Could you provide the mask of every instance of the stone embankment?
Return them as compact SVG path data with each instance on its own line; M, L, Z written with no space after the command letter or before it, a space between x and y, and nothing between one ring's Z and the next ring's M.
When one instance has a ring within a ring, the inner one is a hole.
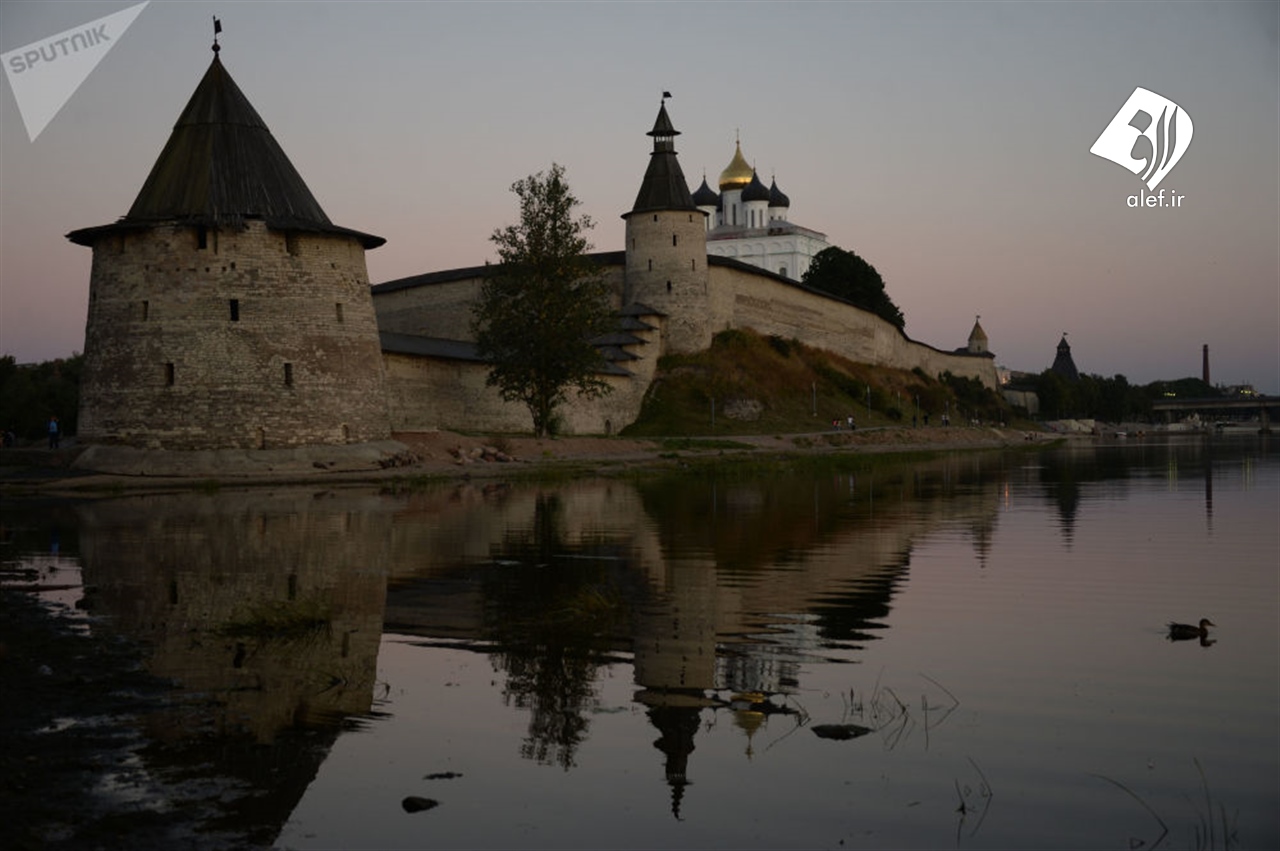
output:
M480 463L509 463L519 460L494 446L477 446L467 449L460 445L450 449L449 453L455 460L455 465L464 466Z

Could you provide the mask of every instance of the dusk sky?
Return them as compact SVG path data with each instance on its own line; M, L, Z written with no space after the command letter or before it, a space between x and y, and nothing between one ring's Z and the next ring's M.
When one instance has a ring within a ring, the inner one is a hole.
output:
M83 348L91 252L64 239L70 230L110 223L127 212L211 58L212 17L222 19L221 59L336 224L383 236L388 244L367 254L372 283L494 259L490 233L517 218L512 182L559 162L596 227L590 236L597 251L622 249L624 221L647 165L652 124L664 89L682 166L693 190L705 173L713 187L740 134L744 156L791 198L790 219L861 255L879 269L912 338L946 349L964 345L977 313L1000 365L1036 373L1048 367L1064 330L1080 371L1137 382L1200 375L1202 344L1210 347L1214 383L1251 383L1264 393L1280 391L1280 2L1124 2L682 3L172 2L153 0L33 143L8 80L0 97L0 352L26 362L66 356ZM1138 86L1174 101L1195 125L1191 144L1157 189L1183 196L1179 207L1129 208L1127 198L1147 189L1137 175L1089 150ZM137 3L0 0L0 52L8 52Z

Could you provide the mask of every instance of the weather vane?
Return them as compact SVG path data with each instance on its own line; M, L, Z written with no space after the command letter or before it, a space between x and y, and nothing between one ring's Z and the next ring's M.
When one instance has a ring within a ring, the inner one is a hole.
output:
M221 32L222 29L220 20L215 16L213 16L214 38L214 42L211 49L217 54L220 50L220 46L218 42L218 36Z

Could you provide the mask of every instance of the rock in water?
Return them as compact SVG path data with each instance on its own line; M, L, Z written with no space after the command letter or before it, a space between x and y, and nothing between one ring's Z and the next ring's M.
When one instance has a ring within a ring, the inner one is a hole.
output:
M435 800L417 796L408 796L402 800L402 808L408 813L415 813L431 809L438 806L439 802Z
M827 725L818 725L812 728L815 735L821 738L837 740L847 740L859 737L872 732L871 728L853 724L829 724Z

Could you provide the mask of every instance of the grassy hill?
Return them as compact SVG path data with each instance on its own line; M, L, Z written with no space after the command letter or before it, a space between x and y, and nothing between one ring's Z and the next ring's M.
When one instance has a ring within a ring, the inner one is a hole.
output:
M973 379L956 378L946 374L941 381L919 370L909 371L856 363L828 352L775 336L764 336L748 330L727 330L716 335L709 349L695 354L663 356L637 421L623 431L626 436L785 434L829 430L834 418L842 422L852 413L858 427L911 424L913 414L929 412L933 425L947 408L958 425L974 416L988 423L1012 416L1002 399Z

